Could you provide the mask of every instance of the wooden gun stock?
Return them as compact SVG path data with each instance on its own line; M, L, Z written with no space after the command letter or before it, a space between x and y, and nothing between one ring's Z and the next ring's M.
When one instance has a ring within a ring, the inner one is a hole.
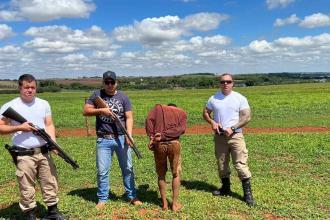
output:
M113 117L116 123L121 129L125 134L129 140L130 141L130 145L133 150L138 158L139 159L143 158L142 157L141 153L140 153L135 144L132 138L128 133L125 127L122 123L119 118L116 114L112 112ZM105 101L100 97L99 96L94 99L94 101L95 105L100 108L109 108L109 107Z

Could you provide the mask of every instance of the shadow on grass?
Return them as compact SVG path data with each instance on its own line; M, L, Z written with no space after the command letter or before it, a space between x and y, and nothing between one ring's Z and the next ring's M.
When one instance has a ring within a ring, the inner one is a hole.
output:
M86 188L84 189L80 189L74 190L68 193L68 195L74 196L78 196L84 199L84 200L96 203L98 202L97 193L97 188ZM120 199L125 201L124 196L122 196L120 197L111 192L109 192L109 200L114 201L116 201Z
M90 201L96 203L98 202L98 199L96 195L97 191L97 188L93 188L77 189L69 192L68 195L74 196L78 196L87 201Z
M160 203L158 200L158 195L156 191L147 190L149 189L149 185L147 184L143 184L145 185L140 185L137 190L137 195L139 199L143 202L146 202L155 204L159 205ZM83 189L77 189L69 192L68 195L81 197L84 200L96 203L98 202L97 193L97 188L87 188ZM109 200L114 201L122 200L123 201L128 201L126 194L124 194L120 196L118 196L112 192L110 192L109 195Z
M216 186L209 184L208 183L197 180L190 181L182 180L181 183L181 185L185 187L186 189L193 190L204 191L210 193L213 191L218 189ZM239 194L235 192L232 192L231 197L235 198L239 200L244 201L244 198Z
M181 185L185 187L187 189L196 190L200 191L211 192L217 189L217 187L213 185L209 184L208 183L197 180L189 181L185 180L181 180Z
M23 214L20 208L18 202L14 203L5 207L2 206L0 209L0 219L20 220L23 219ZM46 209L43 205L38 202L37 203L37 209L36 214L37 218L41 218L46 215L47 210Z
M151 203L159 206L161 205L160 198L159 200L158 195L156 191L150 190L149 189L149 184L142 184L144 185L139 185L137 191L137 195L139 199L143 202Z

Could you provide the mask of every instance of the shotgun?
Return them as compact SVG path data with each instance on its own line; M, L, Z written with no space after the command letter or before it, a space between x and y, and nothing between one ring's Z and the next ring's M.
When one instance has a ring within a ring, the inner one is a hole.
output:
M141 153L140 153L135 144L131 136L132 135L129 135L125 127L122 123L119 118L116 114L112 112L112 116L116 123L121 129L125 134L129 140L130 141L130 145L133 150L138 158L139 159L143 158L142 157ZM94 100L95 105L100 108L109 108L109 107L105 101L99 96L97 96Z
M30 122L30 126L36 129L33 133L39 136L46 141L48 146L50 149L51 150L56 150L58 155L59 156L72 166L75 169L79 168L79 166L76 161L73 160L70 156L66 154L56 142L52 140L48 133L43 129L31 123ZM27 120L13 109L10 106L2 115L7 118L14 120L22 124L23 122L24 124Z

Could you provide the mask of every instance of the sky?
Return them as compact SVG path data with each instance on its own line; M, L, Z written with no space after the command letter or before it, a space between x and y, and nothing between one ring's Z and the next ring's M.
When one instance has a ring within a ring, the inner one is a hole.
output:
M330 72L330 0L157 0L0 0L0 79L17 79L21 74L28 73L40 78L71 78L100 76L107 70L115 71L119 76L160 76L193 73L223 73L227 72L235 74L276 72Z

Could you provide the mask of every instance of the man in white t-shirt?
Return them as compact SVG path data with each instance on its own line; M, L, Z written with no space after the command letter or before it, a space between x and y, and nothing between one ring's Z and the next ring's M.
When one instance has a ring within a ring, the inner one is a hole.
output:
M230 182L230 169L229 165L230 157L231 155L234 166L242 183L244 194L244 201L250 206L254 206L255 202L252 195L250 178L252 177L247 163L248 157L248 153L242 131L242 128L251 120L251 111L247 99L239 93L232 90L234 84L232 74L226 73L220 76L220 91L216 92L216 94L210 97L204 109L203 116L206 121L210 123L215 133L214 139L215 143L215 155L217 160L219 176L221 178L222 186L219 190L213 191L213 195L218 196L223 195L221 196L231 195ZM213 118L210 116L213 111Z
M36 93L37 83L35 77L29 74L25 74L20 76L18 81L20 96L4 104L0 110L0 134L12 134L12 139L13 147L17 153L16 156L13 156L16 166L16 174L19 186L20 194L20 200L19 205L23 213L25 219L36 219L36 210L37 204L35 198L35 187L37 178L40 184L44 202L48 207L48 212L45 219L56 219L60 220L65 218L59 211L57 207L58 200L58 186L55 166L46 143L43 139L33 133L34 129L29 123L31 123L41 128L44 128L55 142L55 127L52 119L50 106L47 101L36 97ZM13 109L28 121L21 124L2 115L10 106Z

